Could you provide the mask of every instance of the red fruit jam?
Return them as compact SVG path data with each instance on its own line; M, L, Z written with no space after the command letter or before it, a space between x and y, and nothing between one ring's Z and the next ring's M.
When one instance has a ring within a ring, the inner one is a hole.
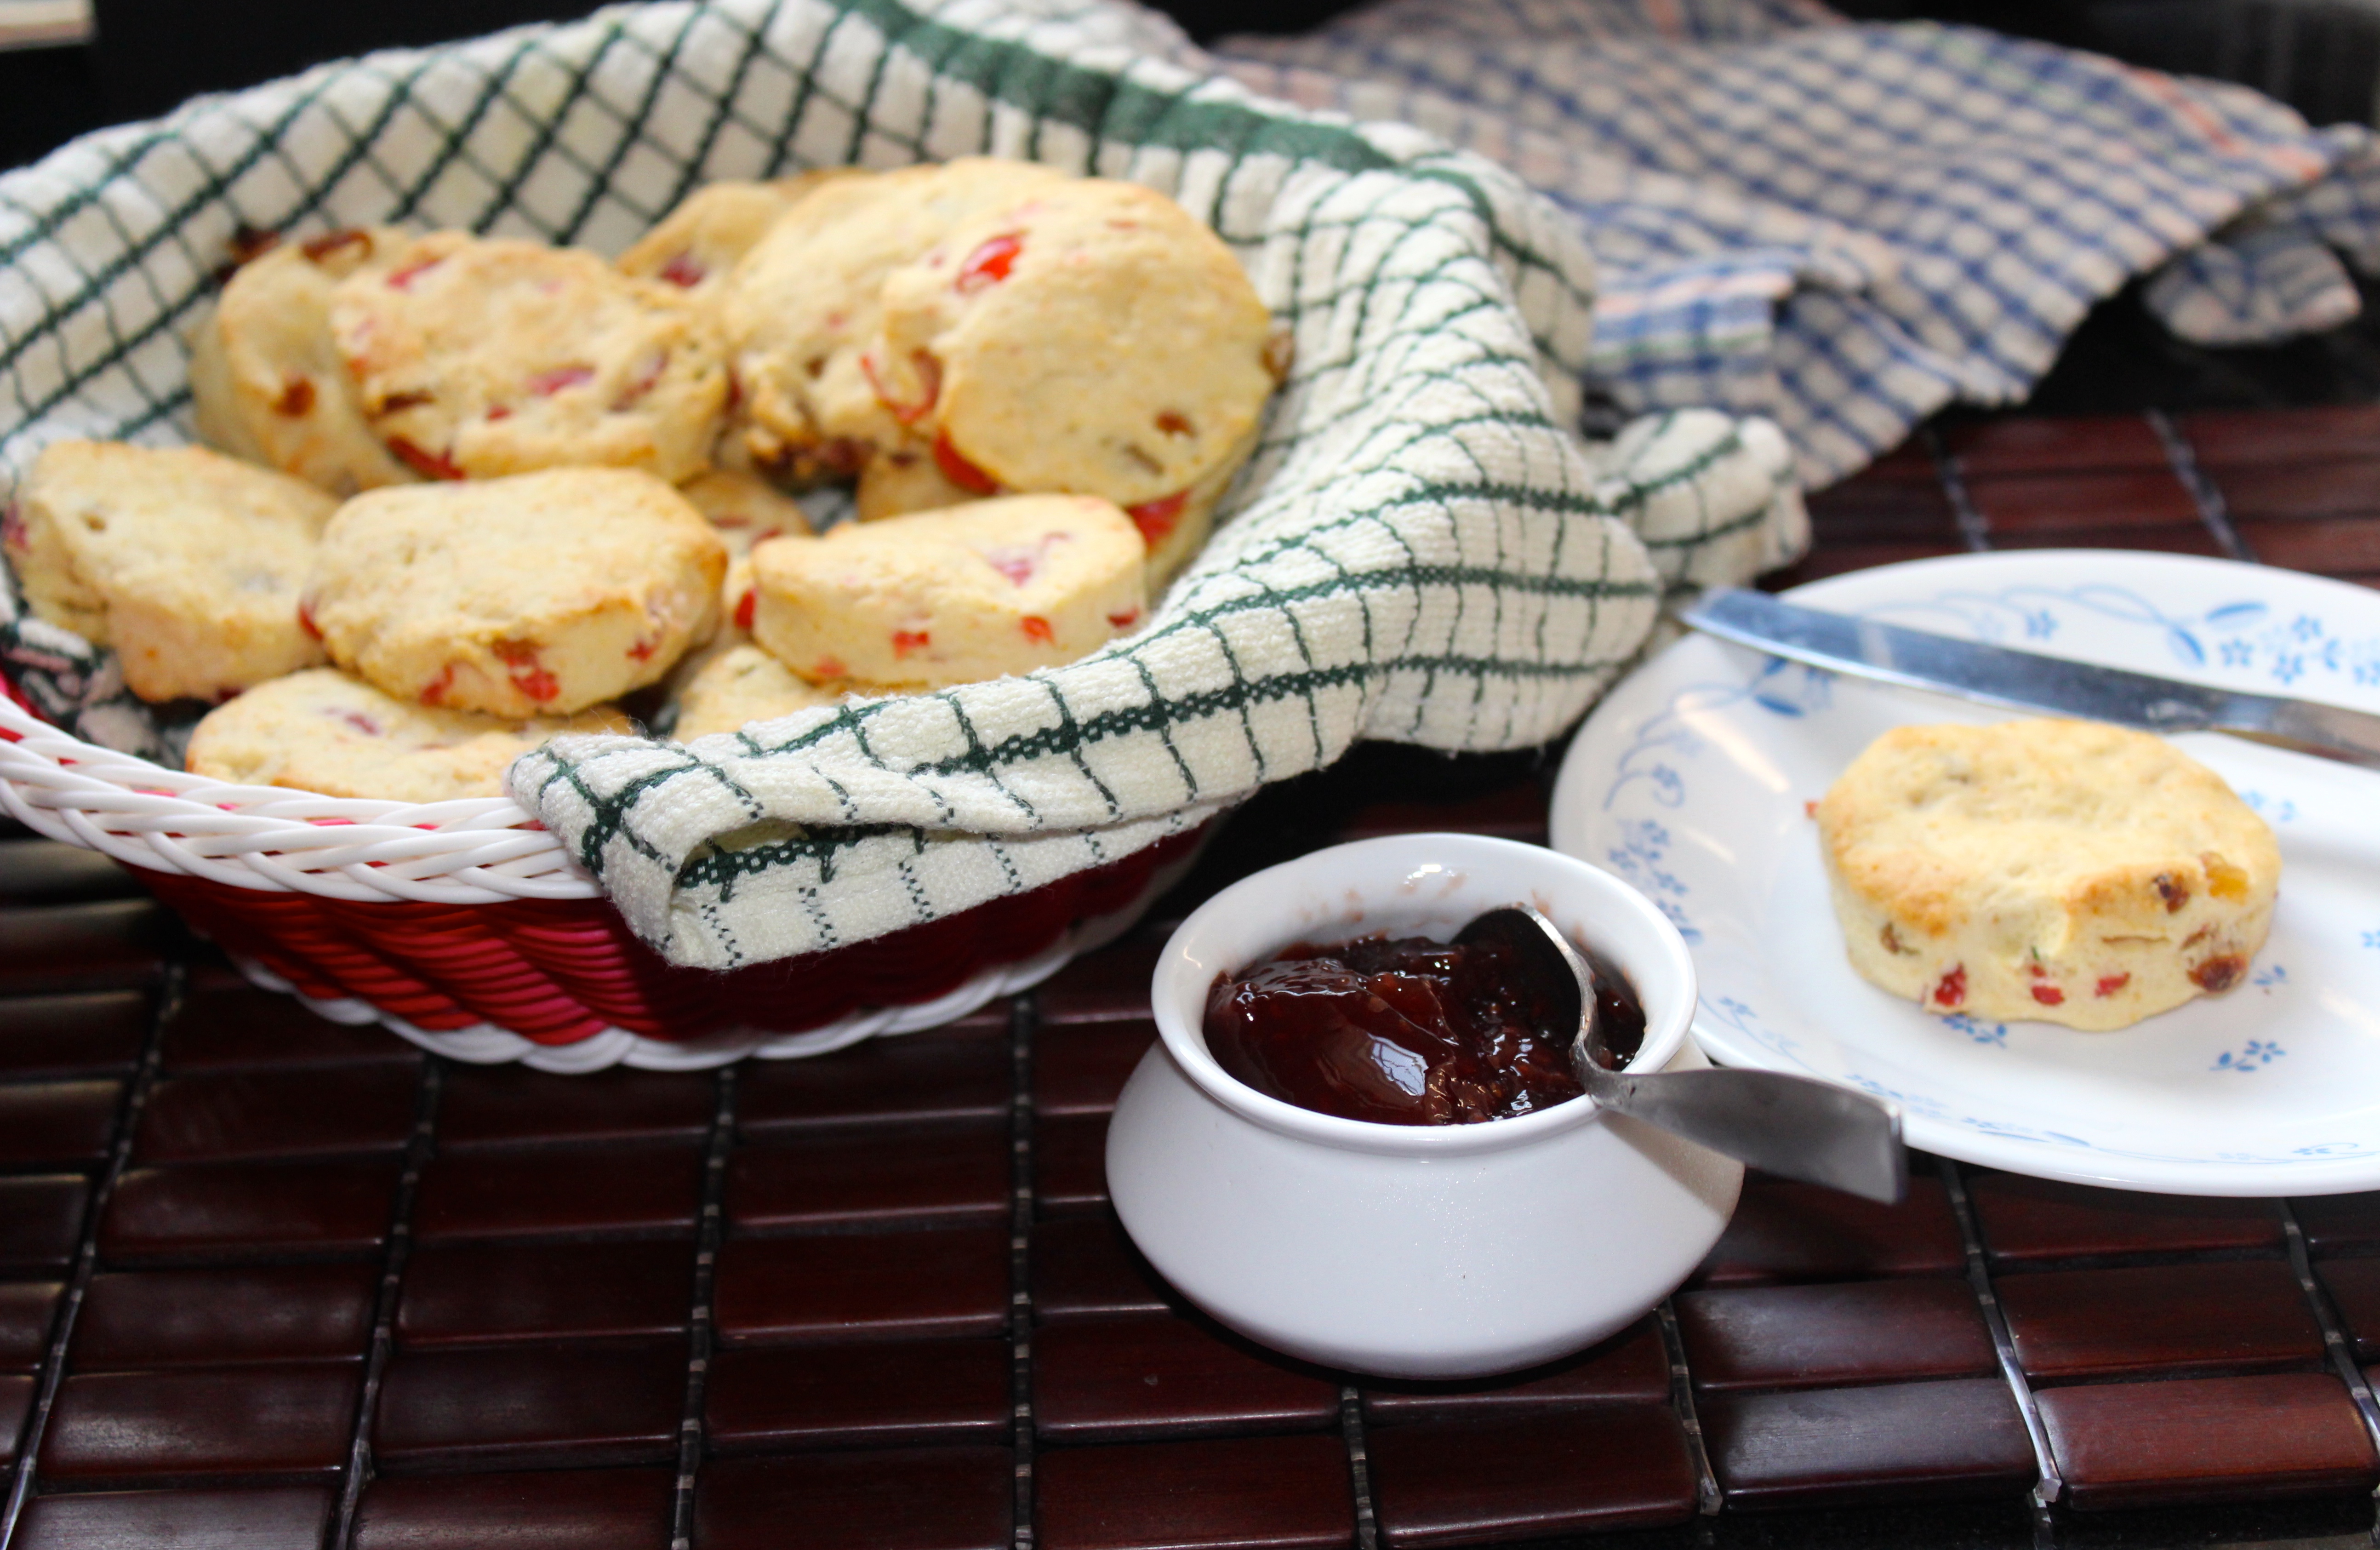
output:
M1557 988L1532 982L1525 963L1501 942L1457 946L1424 938L1376 936L1331 946L1298 943L1236 976L1219 976L1208 997L1203 1028L1208 1048L1226 1072L1261 1092L1315 1111L1357 1120L1402 1125L1474 1123L1529 1114L1582 1094L1566 1053L1575 1028L1556 1026ZM1623 1064L1641 1047L1646 1019L1631 984L1613 966L1590 955L1597 975L1601 1031L1613 1055Z

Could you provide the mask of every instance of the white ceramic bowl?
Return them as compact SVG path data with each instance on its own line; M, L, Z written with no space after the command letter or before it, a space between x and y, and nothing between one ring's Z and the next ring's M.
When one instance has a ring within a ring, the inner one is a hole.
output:
M1174 933L1154 974L1154 1011L1161 1036L1123 1089L1110 1129L1106 1166L1112 1202L1132 1239L1172 1285L1220 1322L1271 1348L1336 1368L1413 1379L1483 1375L1525 1368L1583 1348L1622 1328L1674 1288L1707 1253L1733 1210L1743 1171L1738 1163L1579 1100L1517 1118L1471 1125L1413 1128L1337 1118L1260 1094L1225 1073L1208 1052L1200 1026L1210 984L1301 939L1328 942L1381 932L1446 937L1485 909L1529 902L1621 968L1640 994L1649 1020L1638 1068L1690 1068L1705 1063L1687 1035L1695 1000L1694 965L1676 930L1645 897L1601 870L1539 847L1459 834L1421 834L1343 844L1259 873L1214 896Z

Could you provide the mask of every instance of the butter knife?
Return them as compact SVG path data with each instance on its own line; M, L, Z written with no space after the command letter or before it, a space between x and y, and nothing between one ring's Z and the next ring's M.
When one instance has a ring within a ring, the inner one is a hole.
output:
M2162 734L2212 730L2380 769L2380 715L2297 699L2240 692L1972 641L1798 605L1747 589L1711 589L1676 611L1681 621L1706 633L1783 658L1863 678L1939 692L2007 708L2103 721Z

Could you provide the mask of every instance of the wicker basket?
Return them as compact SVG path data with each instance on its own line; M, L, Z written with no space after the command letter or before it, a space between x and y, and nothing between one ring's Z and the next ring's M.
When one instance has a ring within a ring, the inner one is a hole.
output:
M111 855L267 988L293 992L338 1022L378 1021L416 1043L456 1058L578 1072L613 1065L690 1069L753 1055L775 1057L819 1054L870 1036L935 1027L1045 978L1074 956L1120 934L1192 861L1205 831L1170 840L1023 894L839 949L722 973L671 967L632 934L585 873L509 799L410 806L216 783L96 747L47 726L14 702L0 704L0 810L40 833Z

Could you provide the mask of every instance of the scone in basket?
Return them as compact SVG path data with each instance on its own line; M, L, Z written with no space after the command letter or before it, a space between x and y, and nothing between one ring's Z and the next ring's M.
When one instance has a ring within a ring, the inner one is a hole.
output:
M1121 930L1184 867L1218 815L1261 786L1325 765L1362 736L1466 751L1533 745L1566 726L1643 645L1666 587L1744 577L1803 541L1784 444L1770 426L1712 413L1660 416L1596 446L1575 436L1593 275L1567 217L1493 165L1405 127L1355 124L1257 98L1209 73L1169 22L1127 5L729 0L610 8L585 21L337 65L83 140L1 182L2 465L14 488L46 443L71 436L168 445L191 440L187 340L242 240L384 223L515 236L618 252L704 181L991 153L1156 187L1223 236L1294 343L1293 362L1208 546L1134 634L1067 666L937 691L854 702L699 739L566 737L513 767L510 797L415 806L216 783L179 768L190 717L130 698L112 657L27 610L11 580L0 625L0 807L26 825L116 858L260 982L458 1057L576 1069L808 1053L956 1018Z

